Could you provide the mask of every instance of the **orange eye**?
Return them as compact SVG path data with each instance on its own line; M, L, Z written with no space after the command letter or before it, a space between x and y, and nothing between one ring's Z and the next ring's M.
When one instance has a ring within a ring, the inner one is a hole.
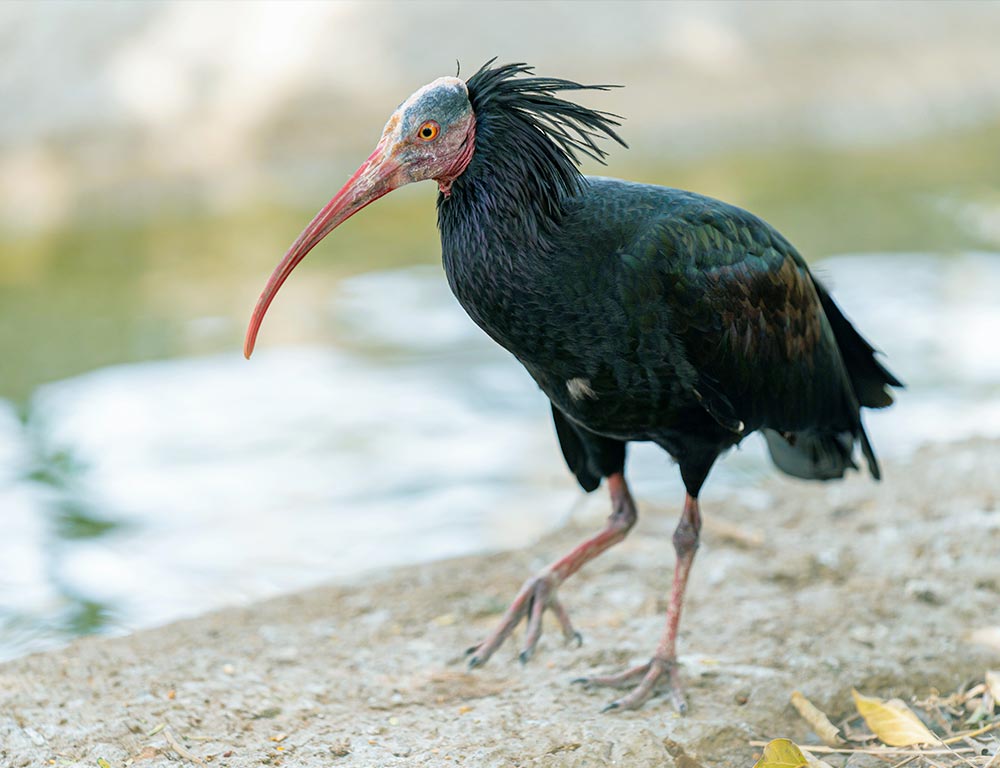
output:
M427 121L418 129L417 136L424 141L432 141L440 134L440 127L438 123L434 121Z

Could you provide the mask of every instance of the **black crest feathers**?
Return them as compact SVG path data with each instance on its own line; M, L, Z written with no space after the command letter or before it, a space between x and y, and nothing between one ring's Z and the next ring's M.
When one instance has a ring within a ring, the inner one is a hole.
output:
M563 79L533 76L533 68L523 62L494 66L495 59L489 61L467 80L469 98L476 117L476 155L489 150L490 175L518 177L531 187L529 194L557 206L562 197L577 192L582 179L578 167L583 155L603 163L607 153L597 142L608 138L627 148L615 130L621 118L614 114L593 110L559 97L560 92L593 90L604 91L617 86L607 85L586 85Z

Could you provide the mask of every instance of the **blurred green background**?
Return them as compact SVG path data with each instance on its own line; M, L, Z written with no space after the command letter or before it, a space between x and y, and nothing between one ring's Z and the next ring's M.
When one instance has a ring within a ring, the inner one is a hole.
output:
M765 2L761 3L310 2L200 3L6 2L0 6L0 411L0 508L24 572L0 584L0 652L21 652L80 631L119 630L325 578L331 553L318 549L292 578L281 569L302 560L303 538L274 543L275 570L250 544L234 587L193 603L189 596L229 577L229 569L198 571L212 554L178 564L175 549L154 555L149 541L172 519L183 550L192 538L226 547L227 521L213 533L198 527L209 515L234 505L245 511L239 523L266 540L274 518L314 506L322 518L302 517L304 535L384 489L380 474L341 500L318 491L304 503L288 476L270 478L266 493L247 481L261 456L317 455L301 446L302 421L254 434L248 426L263 405L278 410L300 380L279 374L253 396L237 389L269 365L237 362L246 320L270 270L296 235L370 151L392 109L416 88L443 74L470 74L489 58L533 63L541 74L626 87L586 97L589 105L621 115L628 152L614 147L606 168L588 164L586 171L691 189L746 207L778 227L814 264L835 253L920 254L951 260L975 250L989 255L971 267L892 259L897 276L919 263L930 277L913 283L910 306L927 306L941 269L960 284L967 268L991 277L1000 231L1000 3ZM313 427L339 447L303 477L326 472L333 488L338 467L355 460L390 474L427 444L424 426L400 436L400 456L370 442L389 397L359 405L350 393L400 377L446 377L475 420L520 413L546 446L543 483L570 494L541 406L526 381L484 395L483 381L506 377L508 360L480 337L453 315L435 325L436 312L455 312L435 273L404 268L439 263L432 184L401 190L346 224L299 268L270 311L258 349L314 349L337 363L315 375L352 381L341 397L372 416L364 425ZM511 505L495 487L537 482L536 472L503 464L499 449L457 477L420 466L420 482L386 495L386 510L416 503L473 515ZM221 407L211 396L216 364L226 369L224 391L240 410L217 429L231 444L265 446L215 473L240 479L208 495L206 481L179 472L226 452L201 431ZM996 399L994 370L948 377L958 369L914 346L913 359L929 361L916 373L951 393L982 379L972 398ZM139 549L169 573L195 573L153 612L143 584L159 580L122 555ZM423 557L518 541L490 527ZM950 292L947 306L978 306L977 327L990 328L991 299ZM443 503L439 495L481 472L482 486L465 499ZM116 449L134 457L145 439L149 461L140 467L109 461ZM182 426L186 443L154 442L167 421ZM423 409L459 407L423 400L391 418L406 423ZM427 534L446 539L459 523L431 516ZM871 273L887 296L900 290L889 269ZM369 332L395 320L412 327L409 336ZM143 361L176 361L181 368L108 368ZM164 488L183 490L175 501L145 506L145 499L169 497ZM318 390L312 412L337 410ZM369 273L389 276L381 282L344 282ZM443 380L427 378L427 393L440 392ZM111 582L131 582L129 591L107 590ZM256 518L253 498L270 499ZM183 394L169 409L163 398Z

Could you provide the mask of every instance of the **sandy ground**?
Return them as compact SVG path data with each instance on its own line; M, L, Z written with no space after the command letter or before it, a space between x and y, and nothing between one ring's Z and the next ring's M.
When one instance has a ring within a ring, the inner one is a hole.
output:
M909 697L936 688L948 692L1000 662L1000 648L971 643L969 632L1000 623L1000 443L976 441L925 449L904 464L888 464L881 485L860 477L824 486L776 478L758 492L702 504L707 526L691 583L680 648L691 713L681 718L661 696L636 712L599 714L611 694L570 685L571 678L645 660L658 639L673 559L670 537L678 512L640 504L640 521L631 538L573 578L561 593L586 641L580 649L565 646L552 620L533 661L522 667L511 643L480 671L466 672L462 651L486 634L524 578L600 525L604 504L590 504L565 527L526 551L466 558L397 570L349 587L325 587L116 639L84 639L60 651L33 655L0 666L0 766L80 765L177 765L193 757L219 766L680 766L752 766L751 740L781 736L816 742L787 699L798 688L836 719L851 712L850 689Z

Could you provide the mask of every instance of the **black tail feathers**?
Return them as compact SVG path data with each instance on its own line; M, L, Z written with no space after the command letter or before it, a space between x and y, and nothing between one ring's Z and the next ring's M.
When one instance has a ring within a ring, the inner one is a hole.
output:
M831 326L847 370L856 398L861 406L872 408L882 408L893 404L893 397L888 387L904 388L904 384L882 365L875 357L875 349L857 331L822 286L816 283L816 287L824 311ZM861 428L862 449L868 457L871 447ZM869 463L874 462L871 456Z
M781 433L771 429L762 429L774 464L786 474L803 479L826 480L842 478L848 468L859 469L852 456L855 440L859 441L871 476L876 480L881 480L880 467L863 425L859 425L859 431L856 436L850 432L809 432Z
M871 476L876 480L881 480L881 471L871 443L864 428L863 424L859 424L859 437L863 454L865 457Z
M852 457L854 440L850 432L814 432L780 433L771 429L764 429L763 432L774 464L785 473L802 479L825 480L842 478L847 468L858 469Z

